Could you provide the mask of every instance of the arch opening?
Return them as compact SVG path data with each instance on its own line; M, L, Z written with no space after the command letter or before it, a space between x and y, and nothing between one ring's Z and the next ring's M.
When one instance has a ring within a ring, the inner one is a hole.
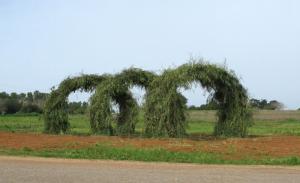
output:
M138 87L145 90L146 94L150 84L155 76L152 72L144 71L140 69L134 68L129 69L125 70L118 74L113 78L109 79L102 83L98 86L95 95L91 99L91 104L90 113L91 123L92 129L95 129L95 132L99 132L104 133L111 135L115 134L118 135L131 135L135 133L135 127L138 121L139 108L138 101L134 97L130 89L134 87ZM118 104L119 108L119 114L114 118L112 114L112 103ZM115 128L113 128L113 124L116 124Z
M61 82L61 83L57 89L52 89L52 90L45 104L44 113L44 131L47 133L54 133L56 134L69 132L70 126L68 114L68 98L71 93L76 91L93 92L96 88L98 84L102 82L110 76L106 75L100 76L96 75L84 75L72 78L70 77Z
M151 90L148 97L147 95L146 114L146 133L151 136L162 135L166 135L170 137L178 137L186 135L186 128L187 124L185 115L184 114L184 103L181 99L181 95L178 91L178 88L182 87L189 89L191 84L195 82L200 84L203 88L209 92L213 91L212 99L217 102L219 108L217 114L218 120L214 129L214 134L218 136L237 136L244 137L247 133L247 129L251 124L251 115L248 108L248 99L247 92L240 83L238 79L233 72L228 71L226 68L202 62L193 62L191 63L182 65L176 69L171 70L167 70L158 78L152 83Z
M144 133L148 136L159 136L180 137L186 135L187 122L185 113L186 107L186 98L180 93L179 89L182 88L189 90L194 83L196 83L209 93L212 100L217 103L218 107L217 115L218 119L214 128L214 135L219 136L236 136L243 137L247 135L247 129L251 124L251 114L248 108L248 97L247 92L243 87L234 73L223 67L198 61L194 61L174 69L165 70L162 75L156 76L154 73L135 68L131 68L113 76L107 75L98 76L96 75L85 75L73 78L68 78L61 83L58 89L52 91L50 96L46 103L44 114L45 127L45 131L51 133L66 133L69 129L70 125L68 121L67 104L67 99L70 93L78 90L88 92L95 91L90 100L90 122L91 130L95 133L103 133L121 135L129 135L135 133L135 126L137 122L138 104L131 91L131 87L139 87L145 89L145 103L143 107L145 126ZM120 113L113 114L113 103L117 104Z

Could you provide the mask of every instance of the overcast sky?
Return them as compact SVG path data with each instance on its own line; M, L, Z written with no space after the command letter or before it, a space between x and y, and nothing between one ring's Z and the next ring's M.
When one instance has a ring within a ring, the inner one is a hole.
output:
M223 63L226 59L226 64L240 76L251 97L280 100L290 109L300 108L300 0L294 0L176 0L118 0L26 0L0 0L0 91L14 92L24 92L37 90L48 92L52 86L58 85L60 81L68 76L73 76L83 73L115 73L125 68L132 66L154 71L159 71L164 68L177 66L187 62L190 56L203 57L213 63ZM198 105L204 102L203 91L199 87L183 94L189 99L189 103ZM75 100L83 98L79 95L70 97Z

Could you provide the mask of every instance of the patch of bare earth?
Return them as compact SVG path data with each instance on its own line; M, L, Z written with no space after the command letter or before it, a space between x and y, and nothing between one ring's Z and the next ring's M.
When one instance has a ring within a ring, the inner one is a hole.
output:
M60 149L65 148L72 149L88 147L92 146L98 143L106 143L116 147L131 146L137 148L163 148L171 151L182 152L210 152L220 154L228 159L238 159L246 157L260 158L267 156L275 157L296 156L300 156L300 137L294 136L278 136L266 137L248 138L242 139L238 138L224 139L203 139L199 140L183 139L155 139L115 137L103 136L88 136L84 137L80 136L62 135L31 134L25 133L18 133L0 132L0 148L21 149L26 147L34 150L51 149Z

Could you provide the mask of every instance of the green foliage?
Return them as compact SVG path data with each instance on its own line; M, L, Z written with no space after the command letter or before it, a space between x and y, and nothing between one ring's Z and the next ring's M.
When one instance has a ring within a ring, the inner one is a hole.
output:
M100 76L96 75L84 75L72 78L68 78L63 81L56 90L54 88L52 91L46 102L44 109L44 113L45 133L55 133L57 134L62 132L64 133L68 132L70 125L68 121L68 104L67 100L70 93L79 90L83 91L90 92L94 91L97 86L98 85L107 78L110 76L106 75Z
M218 105L216 101L210 100L208 101L207 102L207 103L200 106L199 107L192 105L187 108L190 110L218 110Z
M13 93L9 94L5 92L1 92L0 95L0 114L5 114L26 113L42 113L42 109L46 98L48 94L46 93L42 93L38 91L33 92L35 93L30 92L26 94L24 93L16 94L18 93Z
M247 135L247 129L251 124L251 114L248 108L248 99L247 92L240 83L238 79L233 72L229 71L225 68L200 61L196 61L191 63L182 65L176 69L167 69L160 77L150 72L135 68L131 68L124 71L113 76L84 75L79 77L66 79L62 82L57 90L53 90L45 105L44 120L45 118L45 131L51 133L68 132L70 126L68 121L67 98L70 93L77 90L92 91L97 90L90 100L90 122L91 128L94 133L101 133L121 135L129 135L134 133L137 120L138 106L129 90L132 86L137 86L146 90L146 102L144 107L145 127L145 134L148 136L159 136L180 137L186 135L186 129L188 125L186 121L186 98L179 93L179 88L189 89L193 83L199 84L210 93L210 100L217 105L218 111L218 121L216 124L214 132L216 136L234 136L243 137ZM113 104L118 105L119 113L114 113L113 108Z
M159 77L151 83L151 89L146 96L145 114L146 132L149 136L166 134L171 137L176 137L185 135L185 129L187 125L185 119L184 109L185 104L183 100L179 100L178 88L183 87L188 90L193 83L197 83L209 92L211 93L212 100L218 104L218 121L216 124L214 132L216 136L236 136L243 137L247 135L247 129L251 124L251 114L248 108L248 98L247 93L233 72L228 71L227 69L219 66L205 63L202 61L196 61L191 63L182 65L176 69L171 70L171 69L165 71L161 77Z
M135 68L130 68L116 75L112 78L110 78L105 81L98 86L95 94L92 96L91 101L90 114L92 131L99 132L108 134L127 135L133 134L135 131L135 126L138 120L138 105L129 90L131 87L136 86L146 89L146 93L151 82L155 76L153 73L145 71ZM119 108L119 113L113 116L112 104L116 104ZM116 124L116 128L113 130L113 124Z
M251 107L256 109L271 110L279 110L283 109L284 105L281 103L275 100L271 100L269 103L266 99L257 100L259 99L250 99L250 105Z
M251 156L238 157L237 159L233 158L229 158L220 153L206 152L199 151L193 152L185 152L171 151L164 148L137 148L129 146L119 147L114 147L109 144L105 143L99 143L89 147L80 148L76 149L69 148L59 149L44 149L34 150L30 148L26 147L19 149L11 149L0 147L0 155L21 156L51 157L61 158L76 159L99 159L122 160L142 161L149 162L168 162L185 163L208 164L224 164L247 165L288 165L292 166L296 165L300 165L300 157L298 156L272 157L274 156L262 156L259 158Z
M72 102L68 103L68 113L71 114L85 114L87 112L88 104L87 102Z

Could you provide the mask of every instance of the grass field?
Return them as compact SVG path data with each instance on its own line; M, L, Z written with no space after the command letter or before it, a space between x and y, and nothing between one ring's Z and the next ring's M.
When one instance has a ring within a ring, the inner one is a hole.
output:
M42 134L43 130L43 119L39 116L0 116L0 154L5 155L13 155L72 158L129 160L148 161L183 162L192 163L221 164L254 164L277 165L300 165L300 132L300 111L258 111L254 113L254 124L249 130L249 138L243 139L215 139L212 135L215 118L215 111L189 111L189 120L188 137L184 139L147 139L138 137L143 128L142 117L137 125L137 132L136 137L125 138L119 137L91 136L89 126L88 117L83 115L76 115L70 116L71 129L70 135L48 136Z
M300 111L258 111L254 113L254 124L249 130L249 135L252 136L287 135L295 135L300 136ZM18 132L43 133L43 120L41 116L13 116L0 116L0 131ZM215 117L215 111L188 111L189 123L188 134L193 135L200 134L207 135L212 134L214 125ZM70 118L71 128L70 134L77 135L90 135L90 128L89 123L88 116L84 115L72 115L68 117ZM137 125L137 131L138 133L142 131L143 127L142 116Z

